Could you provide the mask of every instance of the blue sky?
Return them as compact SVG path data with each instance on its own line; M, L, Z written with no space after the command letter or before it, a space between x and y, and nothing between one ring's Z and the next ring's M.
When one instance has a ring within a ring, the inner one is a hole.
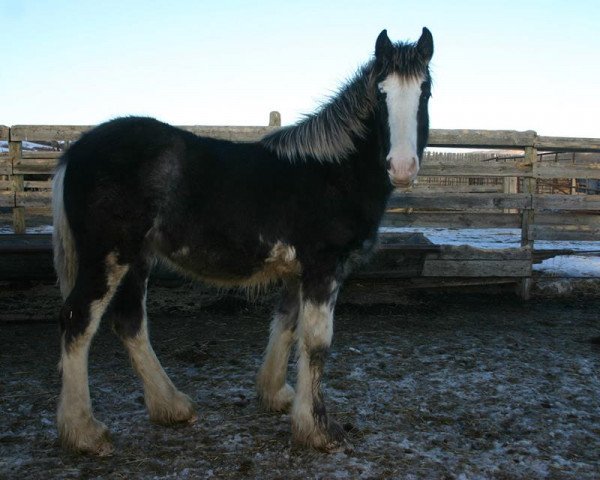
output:
M432 128L533 129L544 135L600 137L600 2L596 0L548 1L401 1L279 1L103 0L0 0L0 40L2 64L0 71L0 124L94 124L120 115L135 114L149 115L174 124L265 125L270 110L280 110L284 125L313 110L372 55L376 35L385 27L393 40L417 40L423 25L432 31L436 47L433 62L434 87L430 110Z

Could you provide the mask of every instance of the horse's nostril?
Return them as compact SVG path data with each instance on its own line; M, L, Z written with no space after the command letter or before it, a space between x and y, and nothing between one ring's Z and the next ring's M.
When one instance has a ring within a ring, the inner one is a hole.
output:
M392 161L392 157L387 157L386 160L386 166L388 170L390 170L392 166L391 161Z

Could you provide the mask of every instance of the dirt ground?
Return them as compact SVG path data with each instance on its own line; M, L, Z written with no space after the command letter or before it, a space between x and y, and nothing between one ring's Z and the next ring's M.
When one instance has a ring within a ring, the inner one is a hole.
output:
M600 479L600 330L598 298L539 299L525 303L510 295L416 294L404 298L400 305L372 306L341 305L336 317L334 343L326 374L325 390L330 412L347 428L355 450L331 455L291 448L289 415L266 414L258 408L253 381L267 338L270 308L266 304L204 298L192 285L170 288L153 285L149 293L150 330L156 352L176 385L198 403L199 421L193 426L166 428L149 423L143 402L141 385L131 369L125 351L107 327L101 329L92 347L90 365L91 392L96 416L110 427L116 450L109 458L95 458L63 452L58 445L54 418L59 379L56 367L59 351L58 332L54 321L60 303L57 288L51 285L0 285L0 457L0 479L90 478L273 478L542 479Z

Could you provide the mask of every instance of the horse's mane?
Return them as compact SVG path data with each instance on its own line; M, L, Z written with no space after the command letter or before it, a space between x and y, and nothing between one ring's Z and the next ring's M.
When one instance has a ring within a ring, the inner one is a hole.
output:
M307 115L297 124L280 129L264 137L260 142L280 156L291 160L313 158L319 161L338 161L356 151L355 141L364 138L367 132L366 122L376 106L377 98L375 60L371 60L357 71L355 75L333 97L314 113ZM393 53L388 65L383 67L397 72L406 77L418 77L424 74L430 82L428 63L421 58L414 43L396 42L394 46Z
M319 161L327 161L336 162L355 151L355 139L364 138L367 132L365 123L372 112L377 101L373 60L359 69L352 79L345 84L341 89L314 113L306 115L299 123L282 128L264 137L260 142L279 156L292 160L313 158Z

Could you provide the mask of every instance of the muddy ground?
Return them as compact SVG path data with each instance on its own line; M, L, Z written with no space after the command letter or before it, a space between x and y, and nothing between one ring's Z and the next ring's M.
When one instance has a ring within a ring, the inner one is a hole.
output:
M198 403L199 421L193 426L166 428L150 424L144 407L141 386L130 367L126 353L108 328L102 328L92 347L90 367L91 390L96 416L111 428L116 451L110 458L95 458L65 453L58 447L54 416L59 379L56 367L59 351L57 328L52 320L59 306L58 293L54 285L0 285L0 440L0 478L14 479L85 478L295 478L600 479L600 323L599 298L538 299L525 304L512 295L416 294L403 298L401 305L371 306L341 305L336 318L334 343L324 384L330 412L347 428L355 450L329 455L291 447L289 416L263 413L258 407L253 382L267 338L269 309L265 304L203 297L193 286L174 287L152 286L149 295L149 311L154 349L176 385Z

